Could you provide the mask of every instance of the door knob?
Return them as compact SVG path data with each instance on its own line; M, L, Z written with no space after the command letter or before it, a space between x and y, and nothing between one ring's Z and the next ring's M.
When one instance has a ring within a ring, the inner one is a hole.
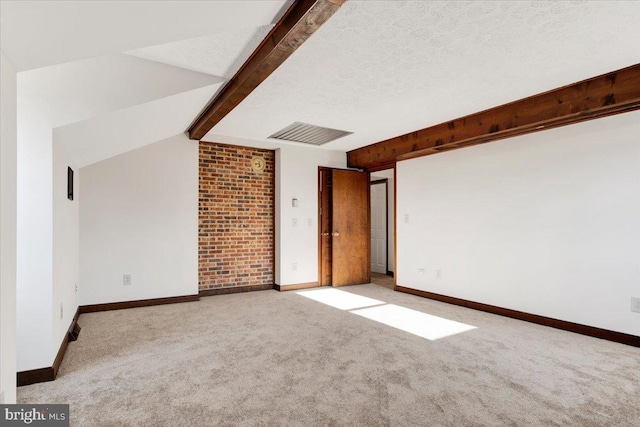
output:
M334 232L333 231L332 236L335 236L333 237L339 236L339 232Z
M322 231L321 236L328 236L331 234L328 232L323 232Z

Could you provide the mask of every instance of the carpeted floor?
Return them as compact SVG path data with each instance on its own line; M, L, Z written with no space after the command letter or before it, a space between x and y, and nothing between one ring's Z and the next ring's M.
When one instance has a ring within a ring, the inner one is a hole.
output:
M640 349L630 347L399 293L374 285L359 285L339 290L470 325L477 328L432 341L291 292L266 291L208 297L196 302L81 315L82 331L78 341L70 344L57 381L18 388L20 403L70 403L73 426L283 426L640 426Z
M371 275L371 283L374 284L385 287L392 290L394 289L394 278L391 276L383 274L372 272Z

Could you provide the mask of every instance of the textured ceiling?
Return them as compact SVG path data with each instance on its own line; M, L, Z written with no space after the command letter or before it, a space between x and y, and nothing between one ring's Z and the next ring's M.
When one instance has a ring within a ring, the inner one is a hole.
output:
M225 78L235 71L289 6L291 0L195 1L2 1L0 5L0 47L18 73L18 106L20 135L27 135L32 128L44 135L52 131L54 144L62 144L77 161L79 167L182 133L225 82ZM132 50L139 52L141 57L121 53ZM144 59L145 53L153 57L154 61ZM19 143L29 143L24 137Z
M1 0L0 5L0 47L18 72L66 62L136 49L245 28L254 28L275 23L289 4L290 0L224 0L118 1L13 1Z
M155 46L124 52L130 55L175 66L202 73L223 77L230 79L256 48L273 27L273 25L265 25L257 28L243 29L232 31Z
M640 2L591 1L587 2L499 1L454 2L400 1L352 1L348 1L326 24L244 101L205 136L205 140L223 140L234 137L265 141L270 134L296 121L351 131L355 134L325 145L325 149L349 150L538 93L640 62Z
M208 101L219 87L218 83L127 108L54 129L53 134L53 144L62 144L73 157L77 167L82 167L182 133L199 112L202 105Z
M203 139L263 147L276 147L293 143L277 143L267 137L296 121L355 132L321 148L346 151L640 62L640 2L636 1L473 1L366 1L350 0L258 88ZM35 2L3 0L0 4L0 48L18 71L20 105L28 98L54 129L54 134L63 139L85 164L175 135L186 128L223 84L217 76L229 78L288 7L290 0L222 1L137 1L103 2L54 1Z
M202 87L222 83L224 79L171 66L120 54L116 54L67 63L24 72L18 74L18 91L21 104L28 102L35 105L41 115L54 128L100 115Z

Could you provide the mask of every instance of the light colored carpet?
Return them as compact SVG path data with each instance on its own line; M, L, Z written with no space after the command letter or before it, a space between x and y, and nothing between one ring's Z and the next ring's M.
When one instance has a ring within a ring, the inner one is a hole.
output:
M82 331L78 341L70 344L57 381L18 388L20 403L70 403L73 426L215 426L219 425L368 426L640 426L640 349L630 347L399 293L371 284L340 289L477 327L477 329L431 341L290 292L266 291L208 297L196 302L81 315Z
M371 275L371 283L374 284L385 287L392 290L394 289L394 277L383 274L372 272Z

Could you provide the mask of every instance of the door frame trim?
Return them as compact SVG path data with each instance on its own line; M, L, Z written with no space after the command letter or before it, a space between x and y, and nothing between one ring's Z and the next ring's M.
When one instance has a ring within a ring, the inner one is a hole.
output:
M398 290L397 277L397 258L397 226L398 222L397 207L397 163L394 163L393 168L393 173L394 197L393 201L394 207L394 232L393 241L394 261L394 268L393 272L394 284L394 291Z

